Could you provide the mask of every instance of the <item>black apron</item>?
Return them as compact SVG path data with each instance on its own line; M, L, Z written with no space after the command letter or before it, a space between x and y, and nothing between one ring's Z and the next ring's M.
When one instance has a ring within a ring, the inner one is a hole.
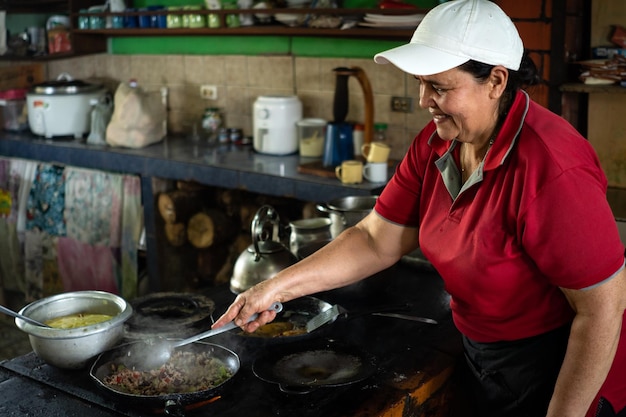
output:
M567 347L570 324L544 334L519 340L490 343L479 343L463 337L466 367L463 371L463 382L470 388L477 416L484 417L533 417L545 415L548 407Z

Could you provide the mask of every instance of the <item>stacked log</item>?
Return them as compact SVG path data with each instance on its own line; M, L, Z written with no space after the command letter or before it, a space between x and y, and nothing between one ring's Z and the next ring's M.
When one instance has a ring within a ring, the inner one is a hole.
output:
M303 204L289 198L269 197L240 190L222 189L204 186L193 182L179 181L174 185L175 189L161 191L157 196L157 206L160 220L157 224L158 234L164 237L164 244L159 244L162 258L173 256L178 258L170 261L165 259L161 262L162 273L177 277L184 277L185 284L168 290L183 291L225 283L231 279L234 265L239 256L252 244L251 227L254 217L261 206L267 204L272 205L280 214L283 225L293 216L311 215L303 212ZM283 235L281 239L289 238Z

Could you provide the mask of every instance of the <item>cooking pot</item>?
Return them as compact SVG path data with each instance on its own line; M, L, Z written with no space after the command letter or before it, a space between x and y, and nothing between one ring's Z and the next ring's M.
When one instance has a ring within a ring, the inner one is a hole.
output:
M292 253L298 257L298 250L307 244L322 241L329 241L332 237L330 229L332 223L330 219L325 217L314 217L316 218L301 219L293 221L289 223L290 228L289 247Z
M81 138L90 131L91 120L92 100L97 102L106 95L107 91L101 84L95 84L73 79L68 73L61 73L57 79L33 86L26 94L29 126L34 134L50 138L57 136L73 136L77 139Z
M318 203L316 207L320 211L328 214L331 221L331 232L332 238L336 238L344 229L355 225L372 211L378 196L349 196L332 200L328 203Z
M279 217L277 211L269 205L263 205L256 213L251 226L252 244L239 256L235 263L230 284L231 292L240 293L265 280L273 278L280 271L297 262L297 258L288 248L278 241Z

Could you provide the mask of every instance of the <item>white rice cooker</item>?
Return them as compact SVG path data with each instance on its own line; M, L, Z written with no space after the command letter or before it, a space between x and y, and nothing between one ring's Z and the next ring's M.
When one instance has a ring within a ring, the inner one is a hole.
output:
M253 146L256 151L261 153L273 155L284 155L291 154L298 151L298 141L296 123L302 119L302 104L297 96L290 96L273 95L269 96L259 96L253 106Z
M57 136L73 136L77 139L90 132L92 103L97 102L107 94L107 90L100 84L93 84L73 79L68 73L63 73L55 80L33 86L26 95L27 103L29 127L34 134L50 138Z

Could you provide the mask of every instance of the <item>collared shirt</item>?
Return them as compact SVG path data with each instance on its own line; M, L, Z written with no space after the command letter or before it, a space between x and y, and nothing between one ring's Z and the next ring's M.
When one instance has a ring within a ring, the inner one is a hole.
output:
M607 181L593 148L574 128L561 118L530 100L526 93L519 92L494 142L483 162L466 183L462 183L458 161L458 144L454 141L445 141L438 137L434 123L430 122L416 137L392 179L377 200L375 211L389 221L411 227L419 227L419 247L441 275L450 294L453 318L460 331L470 338L479 342L514 340L540 334L568 323L574 314L559 287L578 289L589 287L610 278L624 266L624 251L613 215L606 199Z

